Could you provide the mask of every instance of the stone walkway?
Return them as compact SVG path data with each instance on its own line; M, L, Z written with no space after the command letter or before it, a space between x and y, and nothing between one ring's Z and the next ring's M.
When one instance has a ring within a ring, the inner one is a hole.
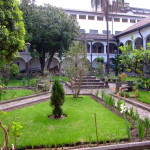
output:
M20 108L20 106L29 104L33 104L39 102L47 100L50 98L50 94L51 93L47 94L31 98L29 98L22 100L9 103L4 104L0 104L0 110L4 110L9 109L11 110L11 106ZM150 112L140 108L132 105L132 104L126 102L126 106L128 110L132 107L133 107L135 112L137 111L135 110L137 110L139 114L142 119L146 117L148 117L150 120ZM101 93L102 89L82 89L80 93L81 94L91 94L95 95L95 94L98 90L98 97L101 98ZM111 83L109 84L110 88L103 89L108 93L111 93L111 90L115 85ZM65 85L66 84L62 84L64 85L65 92L67 94L72 94L71 89L66 86ZM115 98L115 102L117 103L117 98Z

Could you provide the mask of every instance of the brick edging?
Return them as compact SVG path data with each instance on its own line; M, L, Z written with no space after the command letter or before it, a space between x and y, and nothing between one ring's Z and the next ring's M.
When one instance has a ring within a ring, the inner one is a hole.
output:
M124 97L119 96L120 99L124 100L129 103L133 105L148 111L150 112L150 107L145 106L139 103L133 101L127 98L122 98ZM116 94L108 93L115 97L119 97L115 95Z
M32 95L22 97L14 99L8 100L0 101L0 104L4 104L13 102L26 99L31 98L38 96L44 95L50 93L50 91L46 91L48 92L44 92Z
M121 144L114 145L102 146L98 147L86 148L80 148L83 150L117 150L115 149L120 150L129 150L133 149L131 150L135 149L138 150L150 148L150 141L145 141L143 142L136 142ZM76 150L81 150L79 149L73 149Z

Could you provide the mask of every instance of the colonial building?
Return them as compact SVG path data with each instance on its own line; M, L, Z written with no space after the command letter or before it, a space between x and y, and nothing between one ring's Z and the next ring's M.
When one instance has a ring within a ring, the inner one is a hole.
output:
M124 7L120 9L118 13L112 14L110 14L109 19L109 52L110 62L111 64L111 59L115 57L116 54L121 52L118 49L119 46L124 45L127 43L131 42L131 36L135 37L133 43L132 41L133 47L140 49L142 45L145 49L146 47L146 43L150 41L150 9L146 9L129 7L129 3L126 3ZM103 57L105 62L107 61L107 53L106 48L107 50L106 26L106 22L105 18L101 12L74 10L68 10L67 8L66 12L76 18L79 24L80 28L80 32L83 33L81 37L78 38L81 40L85 40L87 43L87 57L92 64L92 67L95 68L97 64L96 60L94 60L98 57ZM38 58L33 58L31 57L29 51L28 53L29 47L28 43L27 46L25 50L21 52L18 53L20 54L18 57L14 62L15 63L20 67L20 70L24 71L28 69L36 69L40 70L40 63ZM56 66L60 67L60 62L61 62L57 56L57 54L56 53L52 61L50 68L52 68ZM48 62L48 58L44 61Z

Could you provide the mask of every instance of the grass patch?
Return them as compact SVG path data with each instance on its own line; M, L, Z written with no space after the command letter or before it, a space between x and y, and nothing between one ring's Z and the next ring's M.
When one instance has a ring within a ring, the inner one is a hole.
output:
M2 101L12 99L21 97L30 95L34 94L34 91L25 89L18 89L16 90L4 90L4 92L2 96Z
M20 122L23 127L22 134L18 139L18 146L19 148L27 146L35 146L39 145L50 146L59 144L63 144L80 142L89 141L89 142L96 141L94 121L94 113L98 114L97 115L97 119L98 131L99 140L103 141L104 139L107 140L118 139L127 137L125 130L125 121L121 118L104 107L96 102L88 96L82 96L82 98L75 99L70 96L66 96L66 102L64 103L63 110L64 113L67 114L67 117L63 119L51 119L46 117L52 113L52 109L49 105L49 101L24 108L20 109L7 113L7 116L1 116L0 119L4 124L8 124L10 122L15 120ZM0 136L0 143L3 143L3 136ZM0 130L0 135L3 135L1 128ZM12 137L9 138L12 140L9 142L13 144ZM16 119L13 118L16 117Z
M63 81L64 82L68 82L69 80L69 78L64 76L52 76L52 80L54 81L55 80Z
M10 79L8 83L8 86L25 86L23 84L23 80L11 79Z
M148 91L143 91L139 90L139 97L136 99L138 100L145 103L150 104L150 92ZM129 92L129 93L131 96L132 98L135 94L135 91L131 91L133 92Z

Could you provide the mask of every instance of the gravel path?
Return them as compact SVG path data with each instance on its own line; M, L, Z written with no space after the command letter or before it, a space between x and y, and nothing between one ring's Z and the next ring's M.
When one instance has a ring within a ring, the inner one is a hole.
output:
M50 98L50 94L51 93L47 94L31 98L29 98L22 100L9 103L4 104L0 104L0 110L6 110L8 107L8 109L12 107L13 105L13 107L17 107L23 105L27 106L25 105L32 103L37 103L42 101L47 100ZM128 110L129 110L132 106L134 110L136 113L136 109L137 110L139 114L142 119L146 117L148 117L150 120L150 112L146 110L142 109L132 105L132 104L125 102L127 103L125 103ZM101 93L102 89L81 89L80 95L81 94L91 94L95 95L95 94L98 90L98 97L101 98ZM111 89L114 88L115 84L111 84L111 83L109 84L110 88L103 89L108 93L111 93ZM68 94L72 94L72 93L71 89L63 84L64 85L65 93ZM116 104L118 100L117 98L116 98L115 99ZM149 106L150 108L150 105L148 105Z

